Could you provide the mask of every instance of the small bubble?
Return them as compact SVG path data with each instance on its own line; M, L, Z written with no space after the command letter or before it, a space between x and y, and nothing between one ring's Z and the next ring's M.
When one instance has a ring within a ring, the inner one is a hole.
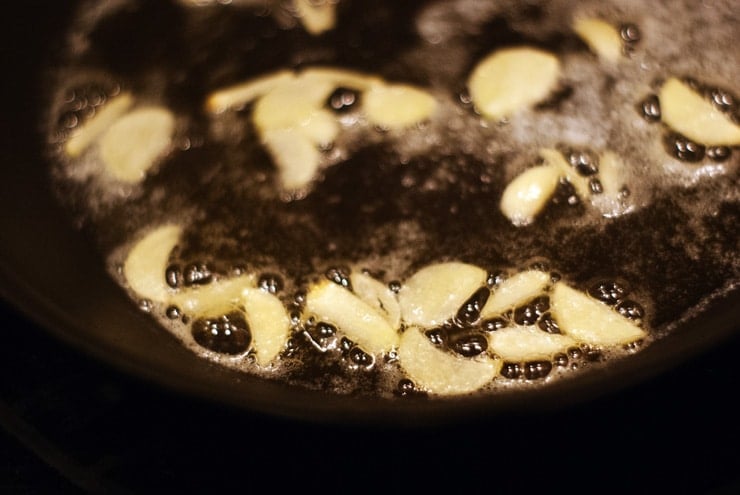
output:
M715 107L721 111L725 112L729 112L733 110L736 105L736 101L732 94L720 88L713 88L710 92L710 96L711 100Z
M644 317L645 313L643 307L638 303L632 300L625 300L617 304L616 308L619 313L627 318L638 321Z
M658 97L657 95L649 95L638 105L643 118L647 121L651 123L657 122L661 120L661 109Z
M664 140L664 144L667 152L680 160L688 162L698 162L704 157L705 151L705 147L702 145L694 142L682 135L675 133L669 133Z
M327 279L335 283L351 290L352 288L351 282L349 276L349 270L345 268L341 267L331 268L326 271L325 275Z
M79 123L79 118L75 112L68 111L68 112L63 113L60 117L58 121L58 126L63 129L74 129Z
M552 369L552 363L548 361L536 361L525 363L524 370L524 375L526 379L531 380L541 379L547 377Z
M147 312L151 312L151 311L153 307L153 303L151 300L147 299L143 299L139 301L139 307L142 311Z
M258 287L272 294L276 294L282 290L284 286L282 278L278 275L273 273L265 273L260 275L258 283Z
M192 263L187 265L183 271L183 281L185 286L200 285L204 285L210 283L213 277L211 272L205 263Z
M179 319L181 315L181 313L180 309L176 306L168 306L165 313L168 319L175 320L175 319Z
M553 356L553 362L556 366L561 367L566 367L569 361L567 354L563 353L558 353Z
M467 301L465 301L455 316L455 323L462 326L473 325L480 317L480 312L486 304L490 294L490 290L486 287L482 287L475 292Z
M191 331L194 339L197 343L203 347L218 353L234 355L239 354L247 350L251 342L251 334L247 323L243 316L238 313L231 313L220 317L212 319L199 319L193 322Z
M522 375L523 371L521 365L518 363L504 362L500 372L503 377L510 379L517 379Z
M365 352L359 347L355 346L349 352L349 358L351 362L360 367L363 367L367 369L371 368L374 364L374 360L373 356Z
M615 305L626 296L629 292L627 288L621 284L615 281L599 281L588 289L588 294L600 301L610 305Z
M495 272L489 272L486 281L486 285L491 289L501 284L505 279L505 274L500 271Z
M544 312L537 321L537 326L542 330L548 333L553 334L560 334L561 332L559 327L555 320L552 317L550 312Z
M706 148L706 156L712 160L716 162L723 162L727 160L732 155L732 151L729 147L725 146L711 146Z
M337 112L345 112L350 110L359 102L359 94L355 91L351 89L343 87L339 87L329 96L328 103L330 108Z
M425 335L434 345L441 346L446 345L447 339L447 332L444 328L441 327L425 331Z
M165 274L165 278L167 283L171 288L176 289L180 287L182 283L182 276L179 265L169 265L166 269Z
M321 337L329 337L335 335L337 331L336 327L326 322L321 321L316 324L316 330L317 334Z
M485 336L479 333L461 333L453 336L450 340L449 346L451 350L465 357L474 357L486 351L488 347L488 342Z
M603 186L601 182L598 178L592 177L589 181L589 188L592 194L602 194L603 192Z
M630 23L626 23L620 26L620 35L624 42L630 44L635 44L641 40L641 34L639 28L634 24Z
M390 282L389 282L388 286L390 291L396 294L400 292L402 285L400 281L395 280Z
M575 168L579 175L588 177L598 173L598 160L594 154L588 151L578 151L570 153L569 158L570 164Z
M535 299L526 304L515 309L513 317L516 324L523 325L534 325L540 316L546 312L549 308L549 299L546 295Z
M567 350L568 355L571 359L576 360L581 359L583 356L583 352L580 348L576 347L572 347Z
M490 318L492 319L487 319L482 322L481 326L484 331L489 332L495 331L499 330L508 326L508 321L503 318Z

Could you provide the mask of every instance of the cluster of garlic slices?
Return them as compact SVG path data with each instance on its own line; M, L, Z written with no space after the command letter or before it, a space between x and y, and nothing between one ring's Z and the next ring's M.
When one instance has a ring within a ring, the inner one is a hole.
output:
M292 334L311 322L326 322L375 359L389 355L417 389L436 395L466 394L481 389L500 376L503 363L548 360L574 346L618 347L644 340L648 335L640 325L607 305L538 269L524 270L492 285L485 269L455 261L429 265L404 280L396 290L360 269L351 272L347 286L324 280L307 286L299 322L291 318L283 300L273 293L258 286L256 273L220 278L200 287L174 288L166 283L165 273L172 250L181 242L183 226L173 224L156 226L143 234L127 254L123 268L125 281L135 297L178 310L194 319L214 318L239 312L250 329L251 341L241 357L252 356L260 368L276 367ZM432 91L341 68L310 67L299 70L280 70L211 93L204 103L213 116L249 105L251 119L278 172L280 187L287 191L307 190L318 178L322 167L329 164L324 156L345 125L325 104L336 90L347 89L360 96L359 110L366 121L376 127L399 133L434 117L442 102ZM88 153L99 159L103 170L115 180L133 184L141 182L172 149L176 118L171 110L139 101L126 91L109 100L105 106L70 135L63 150L71 160ZM605 218L630 212L622 193L626 186L623 160L610 150L602 150L595 158L545 147L538 152L542 161L521 172L504 190L500 203L501 212L517 227L532 224L554 194L558 184L569 183L578 198L598 209ZM484 58L471 72L467 85L475 111L485 120L498 122L545 101L558 86L561 68L556 55L532 46L505 47ZM661 85L659 96L662 122L672 130L705 145L739 146L740 127L691 86L672 76ZM597 18L576 18L572 28L604 64L620 64L625 40L617 28ZM486 336L480 351L468 356L454 353L429 336L438 328L478 325L493 318L506 322ZM543 295L549 299L550 317L557 331L513 323L507 313ZM328 2L324 10L307 1L294 2L308 31L317 35L333 26L335 2ZM461 324L459 314L474 306Z

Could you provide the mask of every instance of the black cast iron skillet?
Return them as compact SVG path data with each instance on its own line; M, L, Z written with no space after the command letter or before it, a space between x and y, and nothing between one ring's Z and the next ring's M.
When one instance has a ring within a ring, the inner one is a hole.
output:
M338 396L298 389L252 377L213 365L189 352L137 308L104 271L102 259L77 229L53 197L44 150L44 137L39 126L42 104L41 74L49 60L50 49L56 43L73 9L65 2L18 2L4 10L2 25L4 73L2 77L3 104L0 193L0 294L59 339L92 355L103 362L148 381L192 395L273 415L327 422L416 424L474 416L490 416L505 412L549 410L584 401L628 387L666 371L686 359L719 344L738 329L740 294L738 290L716 301L669 336L634 356L611 366L531 393L443 400L387 400ZM12 341L12 336L6 336L3 346Z

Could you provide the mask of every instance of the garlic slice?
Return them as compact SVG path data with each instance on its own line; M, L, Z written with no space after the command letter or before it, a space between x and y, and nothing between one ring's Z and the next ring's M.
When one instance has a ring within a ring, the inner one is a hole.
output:
M350 275L350 279L353 290L358 297L371 306L384 316L392 328L396 329L400 327L400 322L401 316L400 307L395 295L387 285L364 273L355 271Z
M595 18L579 18L574 23L573 28L576 33L589 47L600 58L610 63L614 63L618 61L622 53L623 42L620 34L616 27L603 20Z
M560 73L560 64L556 56L544 51L527 47L517 47L498 50L485 58L476 66L468 80L468 88L475 107L482 115L490 119L502 119L508 116L544 100L556 86Z
M279 129L265 132L262 137L264 143L278 168L281 185L286 189L298 189L306 186L311 182L319 169L321 158L321 153L310 137L296 129Z
M740 126L732 122L728 116L718 110L698 93L677 78L671 77L662 86L659 93L662 121L671 128L690 139L702 144L710 146L724 145L731 146L740 145Z
M487 271L473 265L457 262L448 262L430 265L418 271L405 282L398 294L403 321L408 325L417 325L423 327L432 327L440 325L454 316L465 301L477 290L486 285Z
M500 208L503 214L516 226L525 226L533 223L536 217L548 202L557 188L561 176L559 168L547 165L527 169L508 184L503 193L500 203Z
M291 323L289 315L279 298L269 292L256 288L247 288L242 291L242 304L252 337L252 343L255 353L257 364L264 367L274 360L284 348L290 333Z
M255 276L251 274L245 274L233 278L216 280L207 285L186 288L173 293L168 300L169 304L177 307L184 313L193 317L202 318L210 318L220 316L230 312L240 310L244 291L255 286Z
M157 302L165 302L174 291L166 283L165 274L171 252L178 243L182 233L182 227L175 225L168 224L156 228L148 233L135 244L128 254L123 266L123 274L131 290L141 297Z
M82 153L121 116L127 112L134 102L133 96L129 93L122 93L111 100L88 121L75 131L66 143L65 151L69 157L77 157Z
M294 0L294 5L298 13L299 18L308 33L314 35L318 35L330 30L335 26L336 20L336 14L337 0Z
M253 113L253 119L256 127L262 132L279 129L291 128L307 124L315 113L321 109L334 88L332 82L315 78L295 78L278 84L256 101Z
M286 70L282 70L216 91L210 94L206 101L206 108L210 113L219 114L229 109L238 107L247 103L263 95L279 85L287 82L291 80L295 77L292 71Z
M545 272L537 270L527 270L518 273L505 280L494 289L491 295L481 311L480 318L485 319L495 317L515 308L531 300L541 294L547 287L550 282L550 275Z
M382 128L393 130L400 130L422 122L430 118L437 107L437 101L427 92L412 86L400 84L375 85L364 94L363 107L370 122Z
M554 285L550 299L550 310L553 318L557 323L562 333L584 343L607 346L630 343L646 337L646 332L631 321L621 315L610 307L593 299L587 295L568 286L561 281Z
M118 180L130 183L140 182L145 176L147 171L171 145L175 124L175 119L172 113L164 107L145 107L136 109L114 121L101 137L99 144L100 154L107 171Z
M492 381L501 367L501 362L490 358L484 353L474 358L466 358L448 353L436 347L425 337L420 329L415 327L410 327L402 334L398 351L399 364L404 371L417 387L430 393L440 395L456 395L474 392Z
M334 325L351 340L357 344L365 351L372 354L387 352L397 347L398 343L398 335L395 328L391 326L383 315L370 305L348 290L338 285L328 281L323 281L310 289L306 297L305 314Z
M508 361L521 362L537 360L550 360L557 353L562 352L577 344L573 338L562 334L551 334L532 326L516 326L501 329L488 334L489 349L501 358Z
M558 168L562 177L564 177L574 188L580 198L585 200L590 197L591 191L588 178L579 175L562 154L562 153L554 149L548 148L544 148L538 151L540 155L546 164L552 165Z

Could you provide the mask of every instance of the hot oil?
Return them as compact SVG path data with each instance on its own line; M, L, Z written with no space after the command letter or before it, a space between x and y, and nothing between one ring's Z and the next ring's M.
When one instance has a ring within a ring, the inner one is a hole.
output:
M181 270L203 265L215 279L246 271L279 276L278 295L289 310L298 311L295 294L336 266L368 270L386 283L401 281L429 263L456 260L511 274L538 263L584 291L604 280L627 280L633 299L644 307L643 326L657 339L711 298L738 285L740 264L737 258L738 149L719 161L706 154L698 161L679 160L665 149L665 128L641 113L640 105L667 76L692 77L708 85L728 87L737 80L739 63L733 47L738 20L730 2L716 2L697 15L691 2L661 4L584 2L492 2L461 0L450 2L401 2L382 5L340 1L337 29L321 37L310 36L298 26L283 27L272 14L284 11L231 5L195 7L173 2L115 3L107 10L83 11L69 35L69 50L50 84L50 146L57 164L54 173L60 195L104 253L110 253L111 272L125 285L116 271L137 233L170 220L187 226L184 241L170 261ZM402 133L378 130L347 112L348 126L328 153L332 162L306 194L291 201L279 189L270 157L262 147L250 120L250 106L213 117L202 106L210 91L283 68L297 68L331 64L427 87L441 103L439 113L429 122ZM95 97L90 85L102 87L103 99L123 90L172 109L177 116L176 146L140 185L123 186L106 177L92 157L72 161L57 150L75 119L84 120ZM199 354L223 364L309 387L346 393L397 394L402 377L391 355L369 365L338 335L317 336L298 319L287 351L274 368L262 371L247 357L207 351L191 337L192 320L153 304L150 313ZM573 202L563 188L532 226L515 227L500 213L498 203L507 182L537 162L540 147L616 152L625 164L628 210L614 211L611 219L583 200ZM559 56L563 69L560 86L549 102L502 122L486 122L474 112L464 86L476 62L496 48L523 44L544 48ZM570 20L577 14L595 15L617 25L633 25L640 35L617 66L600 62L570 30ZM492 389L537 385L611 360L607 352L584 359L585 350L575 350L570 358L555 360L543 381L544 369L513 362L510 379L495 379ZM78 109L72 93L88 102ZM619 349L617 357L635 351Z

